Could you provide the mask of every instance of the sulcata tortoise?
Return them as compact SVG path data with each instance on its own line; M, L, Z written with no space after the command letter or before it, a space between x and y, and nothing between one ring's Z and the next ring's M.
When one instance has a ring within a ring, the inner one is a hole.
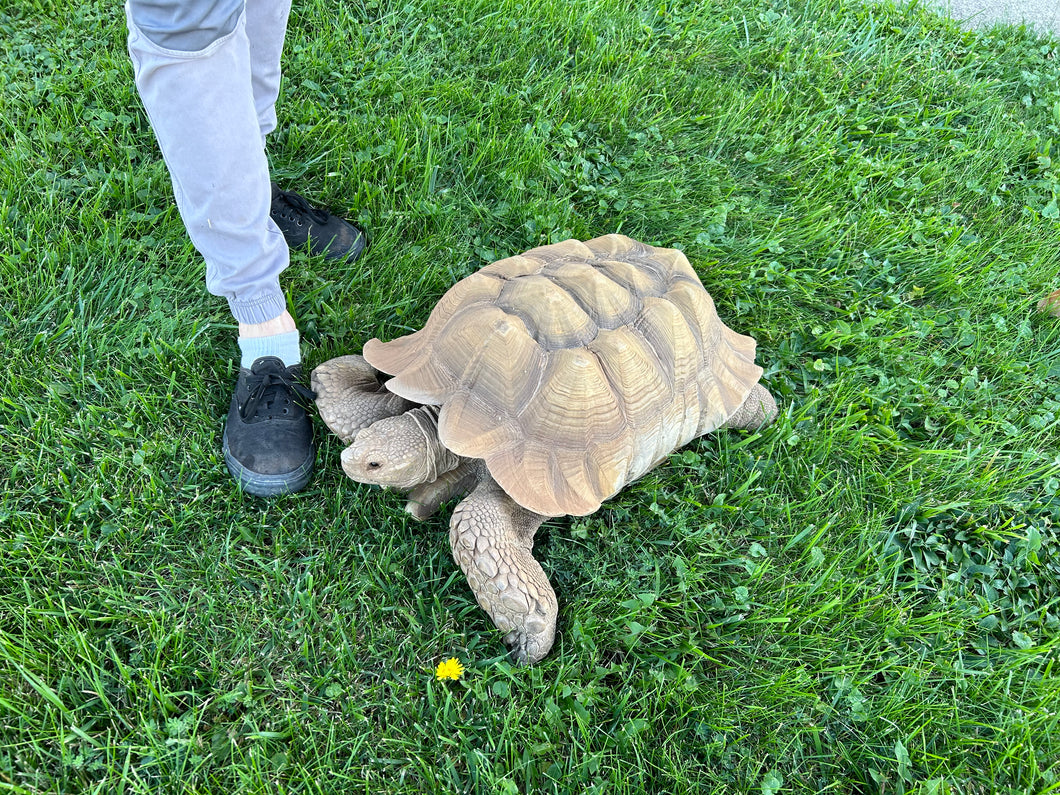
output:
M763 371L754 362L756 342L725 327L687 258L680 251L653 247L616 234L584 242L569 240L495 262L457 283L438 302L423 329L390 342L368 341L361 356L345 356L323 363L311 374L318 407L325 424L349 445L341 455L343 469L353 480L409 491L408 511L419 520L428 517L445 501L464 494L449 523L451 548L479 603L502 632L517 661L531 664L545 656L553 644L557 614L557 597L531 551L535 530L549 517L591 514L607 499L688 442L719 427L758 428L777 414L776 402L759 381ZM394 377L384 383L377 370Z

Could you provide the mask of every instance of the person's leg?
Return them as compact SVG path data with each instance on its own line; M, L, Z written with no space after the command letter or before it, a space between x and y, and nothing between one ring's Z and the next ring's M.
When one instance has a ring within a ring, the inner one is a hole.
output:
M250 49L253 95L264 148L267 136L276 128L277 118L275 107L281 82L281 58L292 0L246 0L246 28ZM312 205L297 193L282 190L273 182L271 198L271 217L281 230L290 247L324 255L326 259L353 261L364 251L367 240L363 230L348 222Z
M264 150L264 137L276 126L275 103L279 88L281 55L290 0L239 0L128 0L129 51L139 92L171 174L177 205L192 241L206 261L207 290L226 298L239 326L241 368L224 435L225 458L232 475L250 492L263 495L297 490L308 481L313 462L312 429L304 409L309 393L298 386L300 355L298 334L277 279L289 261L288 244L333 258L355 259L365 247L365 235L352 225L308 204L297 194L282 191L270 181Z
M129 45L137 87L171 175L177 206L193 243L206 260L206 286L211 293L225 297L240 328L241 368L225 431L225 458L235 478L250 492L263 495L298 490L309 480L314 456L305 396L298 386L299 340L279 285L279 275L289 262L287 242L271 218L272 190L252 84L251 57L242 0L128 0Z
M287 309L279 283L279 274L288 264L288 249L282 234L269 220L271 201L270 179L251 88L250 52L241 0L132 0L128 3L129 45L137 87L171 176L177 205L191 240L206 262L206 281L209 292L226 298L237 322L260 323L274 319Z
M263 147L267 136L276 128L277 120L275 106L279 93L281 78L281 58L292 0L246 0L246 28L250 50L253 95Z

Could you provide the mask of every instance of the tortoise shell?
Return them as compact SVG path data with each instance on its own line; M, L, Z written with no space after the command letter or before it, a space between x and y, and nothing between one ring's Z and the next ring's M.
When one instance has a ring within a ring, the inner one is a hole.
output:
M364 346L363 356L374 368L393 376L385 385L392 392L416 403L440 406L439 438L446 447L461 456L483 459L495 481L520 505L544 516L586 515L682 445L720 426L740 407L764 371L754 363L756 342L724 326L711 298L682 252L643 244L618 234L583 242L572 240L541 247L491 264L454 285L437 304L422 330L386 343L373 339Z

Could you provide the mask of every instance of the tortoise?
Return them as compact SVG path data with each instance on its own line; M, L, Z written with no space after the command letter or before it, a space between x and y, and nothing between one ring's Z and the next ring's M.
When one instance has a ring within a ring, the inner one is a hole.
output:
M322 363L311 373L318 409L326 425L343 440L342 467L352 480L409 491L407 509L417 520L429 517L446 501L465 494L452 514L449 537L453 555L481 606L501 631L517 662L539 662L553 645L558 608L555 593L531 552L535 531L547 518L587 514L691 440L721 427L756 428L770 422L778 412L774 399L759 382L764 370L754 363L756 341L726 328L685 254L612 234L584 242L573 240L541 247L493 263L455 284L437 303L423 329L389 342L370 339L360 356L344 356Z

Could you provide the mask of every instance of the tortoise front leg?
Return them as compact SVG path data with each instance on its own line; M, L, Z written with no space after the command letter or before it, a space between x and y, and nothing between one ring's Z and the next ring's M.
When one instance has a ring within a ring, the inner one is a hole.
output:
M379 382L378 373L361 355L347 355L328 360L314 369L311 375L311 386L315 393L318 412L325 423L345 444L351 442L359 431L384 418L402 414L416 405L390 392Z
M415 520L422 521L432 516L444 502L469 493L480 480L479 468L475 462L466 459L456 468L443 473L435 480L415 487L409 493L405 509Z
M553 644L558 610L556 596L541 566L531 555L534 534L546 517L524 509L512 500L490 476L484 475L482 482L455 508L450 527L450 541L454 558L464 572L480 606L487 612L497 627L506 634L504 640L519 663L534 664L547 654Z

